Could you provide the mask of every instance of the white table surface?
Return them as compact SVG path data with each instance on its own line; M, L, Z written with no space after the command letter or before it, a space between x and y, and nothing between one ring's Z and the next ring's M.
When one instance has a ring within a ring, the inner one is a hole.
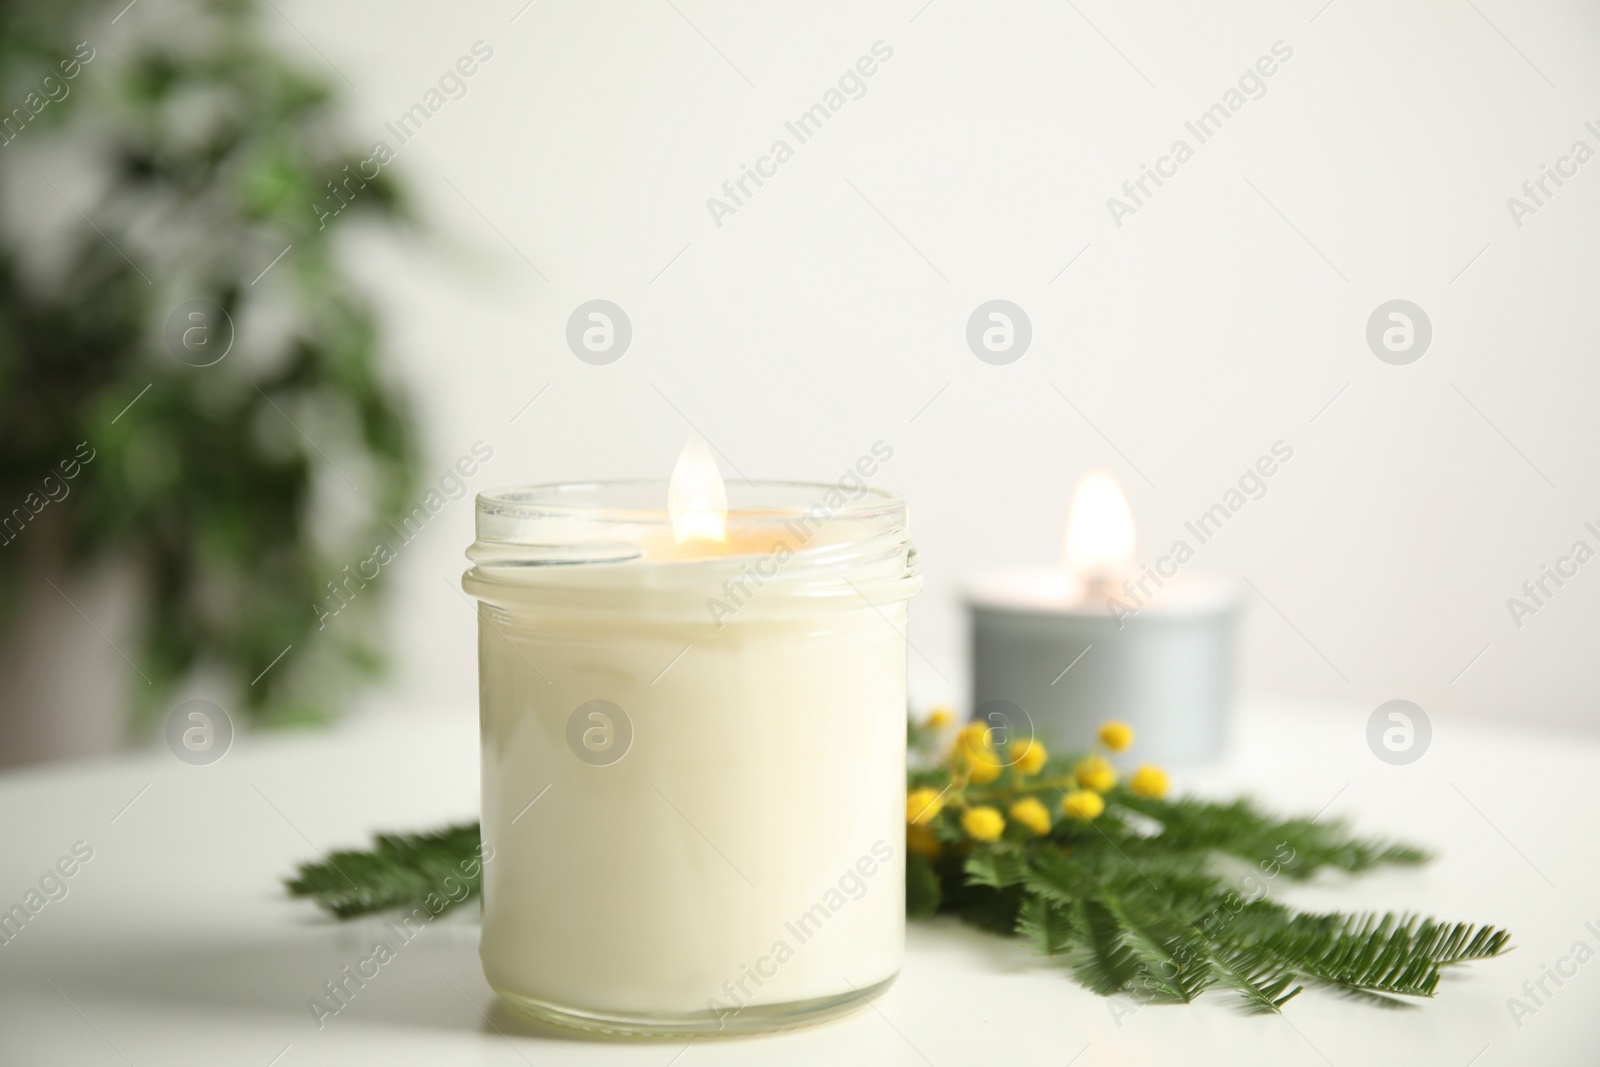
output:
M1403 907L1511 927L1516 951L1446 978L1436 999L1406 1011L1384 1011L1310 990L1278 1017L1243 1017L1223 993L1186 1007L1146 1007L1117 1022L1107 1004L1017 943L944 923L912 925L903 975L882 1001L839 1022L780 1036L695 1042L601 1042L535 1029L500 1007L478 971L474 908L432 924L319 1032L306 1001L343 966L364 956L381 931L378 920L336 924L282 895L278 881L315 850L364 843L371 829L422 828L475 816L477 780L476 723L472 713L349 727L328 735L241 739L219 764L194 768L162 752L0 776L0 908L10 909L76 841L88 842L95 855L11 942L0 947L0 1063L97 1065L530 1064L1071 1064L1471 1065L1600 1063L1600 960L1586 962L1518 1026L1506 1003L1581 941L1600 951L1600 854L1600 746L1588 740L1434 719L1433 746L1417 764L1398 768L1379 762L1365 747L1366 708L1342 713L1249 708L1240 718L1230 759L1217 767L1178 776L1178 786L1213 792L1247 790L1288 811L1334 813L1437 849L1433 865L1309 887L1272 886L1274 896L1311 908Z

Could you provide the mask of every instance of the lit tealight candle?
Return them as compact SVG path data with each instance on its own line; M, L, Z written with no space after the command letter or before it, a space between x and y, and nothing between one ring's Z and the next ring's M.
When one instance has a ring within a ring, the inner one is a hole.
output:
M1136 537L1132 517L1121 487L1108 472L1092 471L1082 479L1075 491L1067 522L1063 551L1063 561L1068 572L1093 585L1104 586L1131 570L1135 554Z
M1220 751L1233 684L1239 588L1222 576L1190 573L1170 561L1166 573L1136 565L1136 530L1124 493L1112 475L1096 470L1084 476L1072 496L1060 567L1001 572L980 577L967 590L972 628L974 713L1012 731L1033 729L1045 741L1072 748L1088 745L1098 724L1111 718L1129 723L1139 735L1139 752L1147 758L1177 763L1201 761Z

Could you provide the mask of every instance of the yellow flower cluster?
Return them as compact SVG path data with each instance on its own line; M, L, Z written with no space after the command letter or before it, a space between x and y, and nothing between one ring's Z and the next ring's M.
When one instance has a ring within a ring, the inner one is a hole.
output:
M1067 816L1084 821L1092 820L1104 812L1105 804L1100 794L1091 790L1076 790L1063 796L1062 809Z
M1081 787L1101 793L1107 792L1114 787L1117 781L1117 774L1107 759L1101 756L1092 756L1078 763L1075 774L1078 783Z
M1008 810L1012 820L1025 827L1036 836L1047 835L1051 828L1051 819L1048 809L1035 797L1025 797L1014 802Z
M1134 740L1134 733L1131 727L1119 721L1108 721L1099 728L1098 735L1099 742L1112 752L1123 751L1130 747Z
M987 842L997 841L1005 827L1005 819L998 810L991 806L981 805L970 808L962 815L961 824L964 830L976 840Z
M1168 776L1161 768L1147 764L1139 767L1130 780L1130 789L1138 795L1154 798L1161 798L1167 793L1169 786Z
M923 786L907 793L908 850L934 859L943 849L933 824L946 807L946 793L952 793L951 803L961 813L958 822L965 834L976 842L996 842L1004 835L1009 820L1032 836L1046 836L1052 829L1052 813L1038 797L1026 795L1013 800L1004 811L989 803L970 803L985 797L999 799L1030 789L1062 788L1061 812L1069 819L1092 822L1107 810L1104 795L1118 786L1119 774L1103 753L1095 752L1080 761L1066 778L1045 777L1034 786L1027 781L1043 772L1049 757L1045 746L1035 738L1013 742L1002 755L996 752L992 730L984 722L972 722L958 730L948 759L952 782L943 791ZM1147 764L1139 766L1127 781L1127 789L1137 796L1160 798L1168 792L1170 780L1161 768ZM1126 751L1134 743L1134 731L1125 723L1109 720L1098 729L1097 742L1106 753ZM939 730L953 724L953 712L939 706L927 718L926 726ZM996 781L1009 766L1016 782L992 793L982 788Z
M975 722L964 727L958 734L952 755L952 760L958 773L963 773L971 783L979 785L987 784L998 778L1003 768L999 757L994 749L990 729L985 723Z
M1012 746L1009 752L1012 767L1017 774L1030 776L1035 775L1041 770L1048 757L1047 752L1043 745L1035 739L1029 738Z
M908 850L922 855L929 859L937 859L943 849L930 824L944 808L943 792L924 787L908 791L906 805L906 816L908 825L907 840Z
M907 823L914 825L924 825L930 823L943 810L943 793L926 787L910 790L907 795Z
M1090 821L1103 813L1105 805L1102 795L1115 787L1118 781L1117 771L1103 755L1094 754L1081 761L1075 769L1074 777L1080 789L1064 796L1063 811L1071 817ZM1146 764L1139 767L1128 782L1129 789L1137 795L1154 798L1164 797L1169 787L1168 777L1162 768ZM1132 746L1135 736L1132 727L1118 721L1108 721L1099 728L1096 739L1109 752L1121 752Z

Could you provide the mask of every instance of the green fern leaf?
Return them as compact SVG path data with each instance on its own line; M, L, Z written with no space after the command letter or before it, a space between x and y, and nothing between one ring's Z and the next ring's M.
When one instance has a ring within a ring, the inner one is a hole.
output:
M1213 972L1220 983L1237 991L1241 996L1245 1011L1250 1014L1279 1013L1282 1005L1302 991L1302 987L1288 988L1293 984L1294 974L1273 962L1265 962L1242 950L1217 952L1210 960Z
M285 882L291 896L312 898L320 907L341 919L397 908L425 907L434 915L471 900L481 892L481 867L476 862L480 841L477 823L454 826L428 834L377 834L373 850L338 850L320 862L302 864L296 878Z
M1504 931L1459 924L1447 928L1417 916L1369 913L1354 915L1299 915L1290 920L1284 928L1261 939L1255 945L1308 978L1349 990L1404 996L1433 996L1445 961L1454 962L1500 954L1510 939Z
M1126 942L1116 917L1103 905L1095 901L1079 901L1070 906L1070 914L1076 933L1073 945L1067 956L1068 963L1077 979L1093 991L1105 996L1124 990L1141 971L1141 963L1138 956Z
M1142 969L1138 982L1144 992L1161 1001L1190 1003L1215 980L1209 963L1210 948L1195 932L1194 927L1159 910L1147 910L1111 895L1102 897L1104 905L1124 929L1126 942L1139 959Z
M1028 864L1022 852L1004 847L975 848L968 856L965 862L965 869L970 884L999 889L1023 883L1028 871Z
M1029 894L1025 898L1018 916L1017 932L1031 940L1041 952L1049 956L1054 956L1067 950L1073 941L1074 929L1069 908L1037 894Z

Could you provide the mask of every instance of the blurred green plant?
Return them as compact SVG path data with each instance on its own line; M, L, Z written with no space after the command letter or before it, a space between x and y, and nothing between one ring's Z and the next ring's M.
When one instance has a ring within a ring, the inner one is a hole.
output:
M0 12L0 370L0 597L15 606L32 538L48 539L75 569L109 559L133 568L142 587L136 663L151 683L131 685L139 721L148 726L179 684L198 670L221 674L236 690L235 707L260 724L325 719L353 681L380 668L372 593L320 633L314 609L341 565L367 551L416 483L416 435L408 407L380 372L375 317L329 237L363 217L391 227L407 219L396 188L383 173L334 198L331 187L370 154L341 132L329 78L309 75L267 44L256 3L238 0L125 4L6 0ZM57 502L40 488L83 443L94 452ZM209 366L170 340L197 323L189 338L227 356ZM173 315L194 300L212 301L227 317ZM251 684L291 644L294 653Z

